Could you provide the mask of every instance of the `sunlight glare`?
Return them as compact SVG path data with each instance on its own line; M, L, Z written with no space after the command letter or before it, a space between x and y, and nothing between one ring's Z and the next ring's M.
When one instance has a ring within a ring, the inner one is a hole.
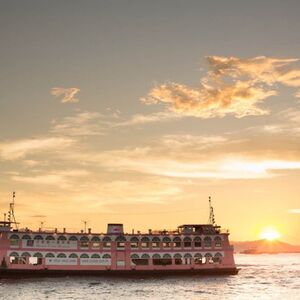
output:
M265 239L270 241L278 239L280 236L279 232L275 229L270 227L267 227L263 229L260 235L261 240L262 239Z

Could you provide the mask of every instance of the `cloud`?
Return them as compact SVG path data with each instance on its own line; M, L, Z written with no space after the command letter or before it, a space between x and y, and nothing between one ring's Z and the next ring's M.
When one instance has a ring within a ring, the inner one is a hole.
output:
M300 121L300 111L297 107L297 109L292 108L288 108L280 113L280 117L281 115L284 119L289 121L289 125L291 125L291 123L294 123L298 125L299 127Z
M127 126L144 124L156 122L160 122L173 120L179 118L178 114L166 111L162 111L164 112L158 112L150 114L136 114L132 116L132 117L125 121L118 122L114 125L117 127L122 126Z
M153 88L146 97L140 99L146 104L164 104L166 112L176 113L180 116L192 116L202 118L224 117L229 114L233 115L238 118L244 117L250 115L261 115L268 114L270 110L258 106L269 97L277 95L277 86L274 84L280 84L293 87L300 87L300 70L294 66L298 59L286 59L272 58L261 56L247 59L243 59L235 57L228 57L210 56L206 58L208 63L208 70L206 75L200 80L200 84L196 87L192 87L179 83L172 82L159 85Z
M287 170L300 170L300 160L296 157L288 159L272 158L272 153L266 150L256 149L257 153L253 152L252 148L248 149L248 153L244 151L253 141L248 142L241 140L229 141L225 138L214 136L196 137L195 141L192 136L178 137L177 142L175 137L170 136L157 142L145 147L133 148L128 148L121 150L110 150L92 154L74 153L69 159L83 161L87 164L104 168L106 172L134 174L154 175L164 177L199 179L203 178L210 179L242 179L271 178L276 176L285 175Z
M73 144L74 140L69 138L63 137L44 137L46 138L27 139L12 141L4 142L0 143L0 158L7 160L14 160L23 158L28 155L35 154L41 152L45 152L50 150L54 150L63 149Z
M84 177L90 175L90 172L89 172L85 170L79 170L76 169L72 170L64 170L66 171L55 170L48 173L44 173L39 175L33 176L12 176L11 179L18 182L21 182L33 184L52 185L65 188L72 187L72 181L77 178Z
M105 134L105 131L107 127L104 121L102 120L104 117L103 115L97 112L91 112L85 111L87 112L79 112L74 116L70 117L66 117L61 121L52 120L52 127L49 131L53 134L59 135L76 136L86 136L101 135Z
M71 88L70 88L55 87L51 89L51 95L55 96L56 97L61 97L61 103L74 103L79 102L79 99L75 97L80 91L80 89L75 87Z
M300 214L300 208L296 209L291 209L287 212L294 214Z
M33 215L29 217L33 218L45 218L48 216L44 215Z
M270 85L277 83L279 83L290 86L300 86L300 69L294 68L293 63L299 62L299 59L291 58L286 59L282 58L275 58L263 56L260 56L252 58L224 57L216 56L208 56L206 58L209 65L209 77L215 79L221 77L228 76L232 78L248 77L258 82Z
M206 85L207 86L201 85L199 89L194 89L182 84L172 83L161 85L151 90L147 98L141 99L147 104L152 104L161 102L167 104L168 110L177 113L178 115L191 116L203 118L223 117L228 114L233 114L237 117L243 117L247 115L259 115L268 114L268 110L257 107L257 105L260 101L277 94L274 90L266 91L261 88L252 86L251 82L242 82L240 81L233 84L224 86L221 88L216 88Z
M299 90L293 95L297 98L300 98L300 90Z
M231 157L217 158L214 160L196 160L188 161L183 158L179 159L164 157L160 157L148 155L147 157L141 156L136 156L128 155L127 158L123 151L123 155L115 153L107 153L103 157L103 164L113 170L134 171L140 173L169 177L186 178L193 178L198 179L202 178L215 179L243 179L266 178L270 178L281 174L275 173L273 171L300 170L300 161L289 161L279 160L275 161L263 160L252 160L242 157Z

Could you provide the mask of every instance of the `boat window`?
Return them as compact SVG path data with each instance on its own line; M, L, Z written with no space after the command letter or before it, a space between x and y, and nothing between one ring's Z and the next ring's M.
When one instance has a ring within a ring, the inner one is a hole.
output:
M78 258L78 255L74 253L71 253L69 256L69 258Z
M211 253L206 253L205 256L205 262L207 263L211 263L209 264L213 263L213 258Z
M111 242L103 242L103 248L111 248Z
M150 239L147 237L142 237L141 240L141 247L144 248L149 248L150 244Z
M170 248L171 246L171 239L167 237L164 237L163 240L163 247L166 248Z
M109 254L104 254L102 257L105 259L110 259L111 257L111 255Z
M98 254L93 254L92 253L91 258L96 259L100 259L100 255Z
M31 256L30 253L26 252L23 252L21 255L21 257L30 257Z
M188 264L186 265L192 264L192 255L190 253L186 253L185 255L184 253L184 264Z
M190 237L185 237L183 241L184 241L184 248L190 248L192 245L192 241Z
M151 248L160 248L160 238L158 237L153 237L151 246L153 247Z
M62 253L60 253L56 256L59 258L66 258L66 254Z
M141 245L142 248L149 248L149 244L151 243L148 242L142 242Z
M123 236L119 236L116 238L116 242L126 242L126 238Z
M117 242L117 248L125 248L125 242Z
M26 234L22 236L22 239L25 240L31 240L31 237L28 235Z
M218 253L215 254L213 258L213 262L216 264L220 264L222 261L222 254L218 252Z
M82 236L80 239L81 242L89 242L89 240L87 236Z
M158 242L152 242L152 248L160 248L160 243Z
M52 253L48 253L44 256L47 258L53 258L56 256Z
M12 252L9 257L10 263L13 264L19 264L20 259L19 258L19 254L15 252Z
M43 256L40 252L36 252L33 256L38 258L42 258Z
M89 243L87 242L80 242L80 248L88 248L89 247Z
M92 242L92 248L100 248L100 244L101 246L100 242Z
M130 240L130 247L133 248L138 248L139 244L137 243L139 243L139 239L136 237L131 237Z
M62 241L66 241L67 240L65 236L59 236L57 239L57 240Z
M161 258L159 254L154 254L153 257L153 265L171 265L172 263L172 258L170 254L164 254Z
M201 253L196 253L194 256L195 265L196 264L202 264L202 257Z
M139 239L136 237L131 237L130 240L130 242L139 242Z
M81 259L85 259L89 258L89 255L87 254L81 254L80 257Z
M42 260L43 256L41 253L38 252L34 254L32 258L31 256L29 259L29 264L36 265L40 265L42 264Z
M198 248L201 247L201 238L199 237L195 237L194 240L194 247Z
M133 241L133 243L131 240L130 245L130 247L133 248L138 248L138 244L139 246L138 242Z
M175 237L173 240L173 244L175 248L180 248L181 246L181 238L179 237Z
M89 241L88 237L84 236L83 235L80 239L80 248L88 248L89 246Z
M204 247L211 247L212 245L212 241L210 237L205 237L204 240Z
M10 246L15 247L19 246L19 241L20 239L18 235L16 234L12 234L9 239L10 239Z
M17 239L10 239L10 246L19 246L19 240Z
M103 247L106 248L110 248L111 246L111 238L109 236L105 236L103 239Z
M215 247L221 247L222 245L222 241L221 237L217 236L217 238L216 236L214 240L215 242Z
M93 242L100 242L101 241L99 237L95 236L93 236L91 240Z
M10 240L19 240L19 236L15 234L14 234L10 236Z
M69 239L69 241L77 241L78 240L76 236L70 236Z
M137 265L149 265L149 259L145 259L139 258L137 259L131 259L132 264Z
M174 256L174 261L176 265L181 265L182 263L182 255L178 253L177 252Z
M52 236L48 236L44 239L48 241L50 240L54 240L56 239Z
M43 240L43 237L40 235L36 235L34 238L34 240Z

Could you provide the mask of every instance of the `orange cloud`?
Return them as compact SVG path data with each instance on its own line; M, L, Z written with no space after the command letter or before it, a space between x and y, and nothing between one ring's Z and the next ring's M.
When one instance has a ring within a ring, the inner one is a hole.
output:
M79 102L79 99L75 97L80 91L80 89L78 88L71 88L54 87L51 91L51 95L58 97L62 96L61 102L64 103L74 103Z
M271 85L275 83L279 83L292 86L300 86L300 69L295 68L292 64L299 61L299 59L290 59L274 58L262 56L251 58L225 57L215 56L208 56L207 59L209 66L209 76L228 76L234 78L245 76L259 82Z
M194 88L180 83L168 83L159 85L155 87L149 92L147 96L140 100L147 104L156 104L161 103L165 105L167 111L174 112L180 115L204 118L223 117L226 115L231 114L239 118L249 115L263 115L269 113L268 109L259 107L259 104L269 97L277 95L274 85L278 83L289 86L296 87L300 86L300 69L295 68L292 64L298 61L298 59L286 59L270 58L262 56L248 59L242 59L234 57L227 57L209 56L207 59L209 69L205 77L200 80L200 85Z
M202 118L223 117L227 114L233 114L237 117L243 117L247 115L259 115L268 114L267 110L257 107L257 105L260 101L277 94L274 90L267 91L262 88L254 86L249 81L245 82L238 81L238 82L228 85L224 85L220 88L216 88L208 85L201 85L197 90L184 85L175 83L164 84L151 90L147 98L143 99L145 103L150 104L162 102L167 104L169 110L176 113L188 116L193 116Z

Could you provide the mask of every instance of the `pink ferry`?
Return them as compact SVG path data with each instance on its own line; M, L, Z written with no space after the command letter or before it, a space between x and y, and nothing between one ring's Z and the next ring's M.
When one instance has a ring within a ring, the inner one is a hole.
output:
M164 230L156 231L124 233L122 224L108 224L106 233L95 233L89 228L87 232L67 232L64 228L61 232L56 229L52 231L40 229L36 231L28 229L18 229L18 224L15 219L14 210L14 193L7 219L5 213L4 220L0 222L0 278L15 277L87 275L123 275L127 276L131 275L194 274L212 275L227 274L237 274L238 270L234 262L233 249L229 242L229 232L223 230L215 224L213 208L209 197L210 213L208 224L185 224L180 226L175 230L170 231Z

